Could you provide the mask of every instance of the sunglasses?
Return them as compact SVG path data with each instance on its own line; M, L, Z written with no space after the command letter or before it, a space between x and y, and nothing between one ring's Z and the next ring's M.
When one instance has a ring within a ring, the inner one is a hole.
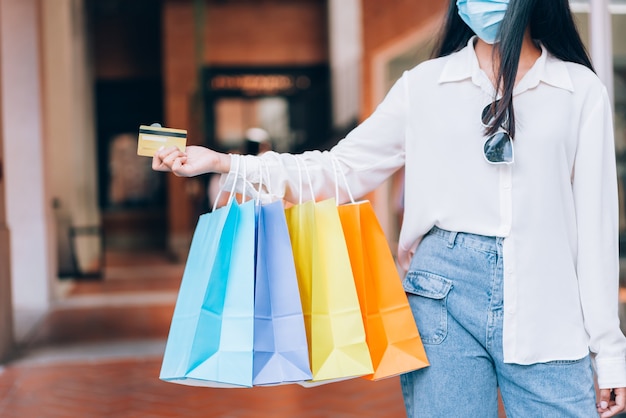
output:
M484 157L489 164L512 164L514 161L514 151L512 138L506 129L502 125L506 125L508 121L508 113L507 117L496 133L489 135L484 143L483 152ZM481 116L481 120L483 127L487 128L493 123L495 114L493 106L499 102L498 101L488 104L483 110Z

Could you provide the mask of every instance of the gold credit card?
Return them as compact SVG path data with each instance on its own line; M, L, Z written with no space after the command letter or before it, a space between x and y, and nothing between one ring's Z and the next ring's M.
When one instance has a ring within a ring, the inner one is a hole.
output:
M184 152L186 147L187 131L180 129L166 128L159 126L153 126L141 125L139 130L137 154L141 156L146 156L151 157L162 147L168 147L175 146Z

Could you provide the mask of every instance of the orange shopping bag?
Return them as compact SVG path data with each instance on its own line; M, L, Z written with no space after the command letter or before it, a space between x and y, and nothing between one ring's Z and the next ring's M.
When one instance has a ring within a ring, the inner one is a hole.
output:
M338 206L339 214L346 241L365 328L366 337L375 373L363 377L374 380L396 375L425 367L429 365L419 333L386 238L370 202L366 201L355 202L348 188L351 203ZM336 170L344 176L337 162L333 161Z

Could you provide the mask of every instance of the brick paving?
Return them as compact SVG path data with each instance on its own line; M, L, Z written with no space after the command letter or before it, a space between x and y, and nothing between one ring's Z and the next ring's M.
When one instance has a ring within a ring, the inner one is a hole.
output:
M357 379L307 389L294 385L265 388L239 389L220 389L189 387L158 381L160 359L142 359L75 364L67 364L7 367L0 375L0 416L4 418L39 418L114 417L118 418L171 417L218 417L222 418L295 417L310 418L405 417L398 380L392 379L376 382Z
M363 379L354 379L306 389L296 385L246 389L220 389L189 387L160 381L158 377L163 349L182 272L182 266L173 264L164 258L146 254L137 265L137 257L120 254L107 254L107 272L103 280L76 283L62 302L49 313L24 343L16 359L0 368L0 418L149 418L167 417L254 418L361 418L366 417L405 418L398 378L373 382Z
M355 418L360 417L405 418L398 378L393 378L375 382L357 379L306 389L296 385L247 389L217 389L192 387L163 382L158 379L161 359L183 267L155 254L134 255L122 254L107 254L107 271L104 280L76 282L64 300L43 319L21 348L16 359L0 368L0 418L157 418L161 417L260 418ZM622 289L621 300L626 303L626 290ZM501 408L500 418L506 417Z

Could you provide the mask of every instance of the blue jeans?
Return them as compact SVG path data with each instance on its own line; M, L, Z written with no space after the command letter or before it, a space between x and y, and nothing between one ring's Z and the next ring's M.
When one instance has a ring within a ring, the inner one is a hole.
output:
M496 418L498 414L497 392L499 387L508 418L545 417L597 417L593 373L589 356L573 361L557 361L529 365L507 364L503 361L502 333L503 313L503 281L502 238L488 237L463 233L456 233L433 228L420 243L404 282L404 286L431 365L426 368L402 375L401 384L408 417Z

